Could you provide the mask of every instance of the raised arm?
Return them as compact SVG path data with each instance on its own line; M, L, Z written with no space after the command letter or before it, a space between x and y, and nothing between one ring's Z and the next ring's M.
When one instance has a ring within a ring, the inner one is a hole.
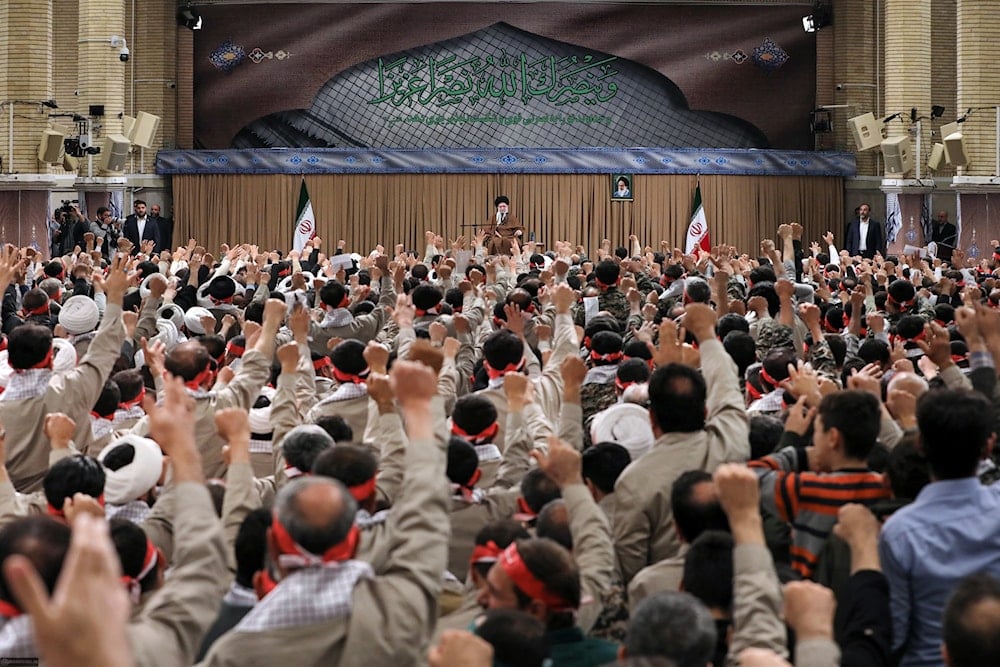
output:
M785 627L781 619L782 599L780 584L765 540L761 515L757 475L741 464L724 464L715 471L714 479L722 506L728 518L735 545L733 556L734 577L733 586L733 636L729 646L729 656L735 656L742 650L749 647L767 648L784 657L788 656Z
M417 662L419 652L429 639L437 612L437 599L441 586L441 564L447 561L448 517L448 487L443 482L446 467L444 450L435 437L430 394L426 388L436 386L435 373L419 362L396 361L390 376L394 394L399 400L411 445L407 451L407 470L400 497L391 514L392 530L389 560L380 577L358 583L353 594L354 604L371 612L352 616L340 665L361 667L383 662L386 655L401 663Z
M204 482L201 459L194 437L194 402L185 392L182 379L172 378L167 381L163 406L153 406L150 415L151 433L171 460L177 492L174 522L175 545L170 579L147 603L138 619L128 626L128 638L139 664L191 664L203 636L215 618L227 583L227 573L223 530Z

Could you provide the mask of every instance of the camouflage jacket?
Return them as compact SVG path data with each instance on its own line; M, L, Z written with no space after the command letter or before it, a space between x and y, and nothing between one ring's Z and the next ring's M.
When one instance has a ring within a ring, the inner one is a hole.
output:
M615 287L611 287L601 292L598 296L599 311L606 311L616 318L624 326L629 315L630 308L625 295ZM585 307L582 302L578 304L574 313L574 323L579 326L585 326Z

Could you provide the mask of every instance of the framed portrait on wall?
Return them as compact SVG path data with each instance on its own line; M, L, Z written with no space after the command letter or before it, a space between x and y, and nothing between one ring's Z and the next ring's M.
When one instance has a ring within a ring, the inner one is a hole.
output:
M611 199L617 201L631 201L634 199L633 174L613 174L611 178Z

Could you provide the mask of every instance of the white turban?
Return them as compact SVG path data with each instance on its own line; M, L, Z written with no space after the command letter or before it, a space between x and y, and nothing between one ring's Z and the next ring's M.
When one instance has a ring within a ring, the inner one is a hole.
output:
M59 323L65 328L67 332L73 335L88 333L96 329L100 319L98 307L94 300L84 295L75 295L66 300L59 313Z
M655 440L652 430L648 409L633 403L622 403L613 406L595 415L591 424L591 434L593 443L614 442L626 448L634 462L651 448Z
M137 499L149 491L158 481L162 472L163 455L158 444L153 440L132 434L126 434L112 442L99 453L98 460L104 467L106 479L105 484L105 498L109 504L122 505ZM120 467L116 470L112 470L105 465L105 460L111 451L123 446L131 446L134 452L132 461Z

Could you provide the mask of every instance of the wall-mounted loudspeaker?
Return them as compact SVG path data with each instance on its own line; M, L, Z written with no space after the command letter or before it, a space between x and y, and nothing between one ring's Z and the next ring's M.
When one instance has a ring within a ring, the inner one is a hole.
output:
M64 154L64 143L65 135L53 129L45 129L42 134L38 149L37 157L39 162L49 164L57 164L61 162Z
M967 165L969 161L965 146L964 138L959 123L955 122L941 127L941 135L944 142L944 146L945 158L948 164L955 166L963 166Z
M122 118L123 124L122 135L126 137L130 137L136 119L134 117L127 115L123 115Z
M867 113L852 118L847 121L855 142L857 151L863 151L878 147L882 141L882 129L883 125L880 120L876 119L873 113Z
M927 166L931 171L938 171L945 161L945 149L943 143L935 143L933 146L930 157L928 159Z
M101 171L108 172L120 172L124 171L130 146L129 140L125 136L111 134L105 137L100 154L98 167Z
M882 140L881 145L882 151L885 161L885 174L901 177L914 168L914 157L911 150L911 143L908 136L900 136Z
M160 117L144 112L140 111L137 115L128 136L132 143L147 149L153 147L153 142L160 123Z

